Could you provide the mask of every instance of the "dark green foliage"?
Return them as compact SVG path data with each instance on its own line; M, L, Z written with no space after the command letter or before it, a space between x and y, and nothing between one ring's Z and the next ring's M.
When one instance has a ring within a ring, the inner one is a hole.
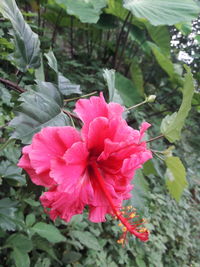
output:
M199 236L200 204L200 158L199 125L200 97L192 72L199 83L200 79L199 70L191 64L192 69L186 68L174 57L178 50L171 56L169 25L179 22L176 26L187 36L190 32L186 23L182 23L182 18L188 21L197 16L198 8L192 0L156 1L145 0L137 1L105 0L98 1L26 0L18 0L16 5L14 0L1 0L0 5L1 18L0 38L0 171L0 267L9 266L13 267L88 266L112 267L123 266L153 267L168 266L173 267L184 266L198 267L200 260L200 241ZM39 201L43 188L32 184L29 177L16 165L20 157L23 145L31 142L32 136L46 126L59 126L72 125L80 128L80 123L73 111L75 100L88 94L97 94L102 90L107 100L117 102L127 107L138 105L123 113L129 125L135 128L144 120L152 124L147 136L148 140L160 134L160 128L165 137L148 143L153 152L154 159L146 163L143 169L136 172L134 183L133 198L124 202L137 208L137 213L147 218L147 226L151 233L149 242L143 243L130 236L125 247L120 246L116 241L122 234L117 222L108 215L106 223L92 224L87 218L87 209L83 215L74 216L68 224L58 219L53 223L43 209ZM157 96L155 103L147 101L149 94ZM157 6L152 12L152 3ZM142 107L138 102L146 102ZM170 146L169 140L176 146Z

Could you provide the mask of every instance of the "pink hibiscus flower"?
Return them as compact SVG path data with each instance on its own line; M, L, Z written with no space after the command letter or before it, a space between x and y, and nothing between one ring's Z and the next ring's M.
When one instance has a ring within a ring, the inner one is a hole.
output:
M148 229L139 226L138 222L130 222L135 217L135 212L127 211L121 211L123 200L130 198L133 186L131 182L137 169L141 167L143 163L152 158L151 151L147 148L146 143L142 140L144 133L150 124L144 122L141 126L140 131L135 130L127 125L126 121L122 117L123 107L116 103L111 103L107 104L101 93L100 97L92 97L86 100L80 100L76 103L76 107L75 111L84 123L81 132L72 127L48 127L43 129L38 133L34 135L31 145L24 147L23 151L23 155L18 164L18 166L24 169L29 175L33 183L46 187L48 190L39 198L46 209L47 207L51 218L55 220L58 216L68 223L73 215L82 213L85 207L89 206L89 220L93 222L101 222L105 221L105 215L110 214L115 216L121 221L125 235L128 231L143 241L148 240ZM120 242L124 242L124 236Z

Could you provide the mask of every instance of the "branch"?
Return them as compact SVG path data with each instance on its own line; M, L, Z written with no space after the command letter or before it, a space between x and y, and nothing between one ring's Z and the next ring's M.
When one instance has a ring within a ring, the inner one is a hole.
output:
M26 90L17 85L17 84L5 79L1 78L0 77L0 82L14 90L19 93L24 93Z
M164 135L162 134L158 136L148 140L145 142L147 143L151 142L164 137Z

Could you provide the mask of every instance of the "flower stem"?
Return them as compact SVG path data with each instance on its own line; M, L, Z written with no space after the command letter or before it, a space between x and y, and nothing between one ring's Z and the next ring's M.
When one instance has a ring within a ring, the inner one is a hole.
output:
M129 111L130 110L138 107L148 102L148 100L146 99L142 102L137 104L126 109L125 111Z

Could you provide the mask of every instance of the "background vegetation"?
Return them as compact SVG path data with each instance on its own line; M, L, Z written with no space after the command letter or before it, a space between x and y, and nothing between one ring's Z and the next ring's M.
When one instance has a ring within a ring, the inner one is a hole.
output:
M199 2L190 0L139 0L30 0L0 0L0 95L0 161L0 266L34 267L63 266L151 266L194 266L200 266L200 236L199 229L200 211L199 207L200 197L200 160L199 123L200 101L199 86L200 82L199 61L200 53ZM142 215L148 219L147 227L151 230L150 242L142 243L132 237L124 248L115 243L121 233L116 221L109 217L106 223L94 224L87 220L87 213L75 216L68 224L58 219L54 224L45 213L38 200L43 188L36 187L16 165L20 156L23 145L30 143L33 135L45 126L64 126L78 123L72 112L76 98L89 94L98 94L102 90L108 101L116 101L128 108L143 102L147 103L133 108L126 114L127 123L136 129L144 119L152 124L147 140L163 134L164 138L149 142L155 158L148 162L141 171L137 172L134 182L133 198L127 203L134 205ZM156 100L149 98L150 95L156 95Z

